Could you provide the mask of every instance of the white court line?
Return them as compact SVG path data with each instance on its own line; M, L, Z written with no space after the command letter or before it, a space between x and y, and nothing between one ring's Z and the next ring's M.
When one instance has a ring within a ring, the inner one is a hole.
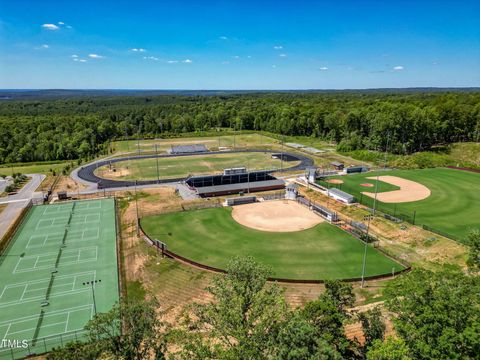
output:
M3 340L5 340L9 332L10 328L12 324L13 323L9 323L7 329L7 330L4 336Z
M22 301L26 291L28 287L28 284L25 284L24 289L20 298L19 301Z
M87 307L93 308L93 303L91 304L87 304L73 307L61 310L51 311L53 312L48 313L48 317L55 315L63 314L69 312L74 312L78 310L81 310L89 308ZM11 320L0 322L0 325L13 324L24 321L38 318L38 315L30 315L28 316L22 317Z
M69 320L70 316L70 312L67 314L67 318L65 324L64 332L66 333L67 331Z

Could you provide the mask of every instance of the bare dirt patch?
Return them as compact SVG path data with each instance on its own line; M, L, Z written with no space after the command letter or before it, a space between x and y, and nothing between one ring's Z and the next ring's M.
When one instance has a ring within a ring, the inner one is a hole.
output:
M95 175L108 179L114 179L124 177L130 175L131 173L130 169L126 167L120 167L112 168L111 170L107 167L97 170Z
M344 182L343 180L339 179L330 179L325 181L328 183L337 184L343 184Z
M272 232L291 232L304 230L312 227L324 221L321 217L308 210L308 209L294 201L286 201L278 200L276 201L268 201L257 203L234 206L232 213L232 217L239 223L245 226L258 230Z
M360 186L367 187L371 187L375 186L371 183L363 183L361 184L360 185Z
M387 203L397 203L410 202L422 200L430 196L431 192L427 187L417 182L394 176L380 176L378 180L400 187L399 190L377 193L377 199L382 202ZM361 193L374 199L375 195L376 194L369 192L363 192ZM377 178L375 177L369 177L366 179L374 180Z
M81 183L77 182L74 181L71 177L66 175L62 175L56 185L54 190L58 192L59 191L68 191L66 192L80 191L86 188L86 186Z

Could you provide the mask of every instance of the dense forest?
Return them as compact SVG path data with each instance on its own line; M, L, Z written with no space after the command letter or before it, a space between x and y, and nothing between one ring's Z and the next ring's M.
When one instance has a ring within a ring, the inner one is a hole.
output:
M177 134L223 128L242 130L258 130L287 135L311 136L338 142L338 151L349 151L365 149L387 151L396 154L407 154L428 150L437 145L444 145L459 141L478 141L480 137L480 92L467 92L435 93L373 93L369 92L339 93L258 93L205 96L180 96L170 95L150 96L86 97L32 100L3 100L0 104L0 163L60 160L92 157L105 149L109 140L136 137L171 136Z

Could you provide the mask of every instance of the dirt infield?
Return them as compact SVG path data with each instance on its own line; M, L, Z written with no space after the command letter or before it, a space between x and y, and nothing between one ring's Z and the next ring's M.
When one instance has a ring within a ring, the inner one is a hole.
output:
M276 201L267 201L259 203L241 205L233 207L232 216L237 222L247 227L263 231L274 232L292 232L304 230L312 227L324 221L321 217L308 210L307 208L293 201L288 201L278 200Z
M344 182L343 180L337 179L330 179L325 181L328 183L337 184L343 184Z
M375 186L371 183L363 183L361 184L360 185L360 186L367 187L373 187Z
M400 190L389 191L377 193L377 199L382 202L387 203L400 203L417 201L422 200L430 196L431 192L427 187L417 182L394 176L380 176L378 180L400 187ZM374 199L375 194L371 192L363 192L361 193ZM375 177L369 177L366 179L374 180L377 178Z

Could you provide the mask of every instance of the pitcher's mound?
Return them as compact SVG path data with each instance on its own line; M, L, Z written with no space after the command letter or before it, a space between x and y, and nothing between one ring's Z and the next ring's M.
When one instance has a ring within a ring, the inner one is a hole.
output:
M321 217L317 215L304 206L292 201L277 200L275 201L268 201L257 203L241 205L233 207L232 216L234 220L243 225L257 230L273 232L292 232L304 230L312 227L324 221Z

